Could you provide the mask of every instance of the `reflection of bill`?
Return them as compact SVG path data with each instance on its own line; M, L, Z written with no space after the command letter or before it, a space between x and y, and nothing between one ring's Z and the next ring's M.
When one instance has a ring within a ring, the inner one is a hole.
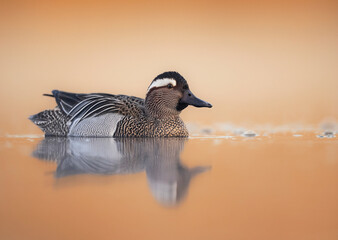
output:
M57 162L57 168L55 174L57 178L78 174L100 174L104 175L137 173L145 170L151 191L156 200L165 205L173 205L181 201L186 194L192 177L211 168L199 166L193 168L189 168L180 163L180 154L183 149L186 139L180 138L123 138L119 139L109 138L44 138L38 145L33 154L34 157L45 160L52 160Z

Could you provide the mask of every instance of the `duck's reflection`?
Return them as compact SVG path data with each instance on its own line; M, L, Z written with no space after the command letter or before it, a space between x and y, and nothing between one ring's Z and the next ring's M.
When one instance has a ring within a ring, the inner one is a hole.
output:
M191 179L198 174L210 169L210 167L198 166L193 168L189 168L183 165L180 160L180 154L184 147L185 139L179 138L123 138L119 139L107 138L57 138L49 137L41 141L33 153L34 157L45 160L52 160L57 162L57 168L54 176L58 178L76 174L130 174L140 172L145 170L151 191L156 200L165 205L173 205L181 201L187 193Z

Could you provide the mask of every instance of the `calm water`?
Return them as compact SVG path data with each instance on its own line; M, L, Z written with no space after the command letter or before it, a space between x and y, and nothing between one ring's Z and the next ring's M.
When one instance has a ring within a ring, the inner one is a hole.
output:
M188 139L124 139L48 138L19 136L0 138L0 239L219 239L338 239L338 138L317 137L315 133L307 132L299 134L284 133L252 137L251 132L244 136L227 137L221 136L199 136Z

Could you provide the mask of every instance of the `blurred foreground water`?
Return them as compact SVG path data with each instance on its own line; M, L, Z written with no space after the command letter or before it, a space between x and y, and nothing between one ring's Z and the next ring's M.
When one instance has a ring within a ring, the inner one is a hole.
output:
M338 143L335 133L315 132L311 131L266 133L244 129L227 135L217 135L216 131L205 128L188 139L120 139L98 138L45 138L30 136L12 136L0 138L0 239L270 239L338 239Z

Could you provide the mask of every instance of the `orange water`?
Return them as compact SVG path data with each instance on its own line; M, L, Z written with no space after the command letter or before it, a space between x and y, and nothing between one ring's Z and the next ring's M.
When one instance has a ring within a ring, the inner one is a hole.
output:
M195 137L183 142L162 142L167 140L154 140L146 145L148 150L142 149L142 144L125 142L116 149L114 139L96 145L90 140L81 143L73 142L63 145L63 140L42 146L42 138L1 138L0 143L0 239L193 239L338 239L338 146L336 138L317 138L314 133L302 133L301 135L283 134L273 134L251 138L238 136L228 139L218 136L205 138ZM89 174L82 172L91 168L82 161L93 162L102 161L113 156L123 156L127 153L132 153L129 159L118 162L116 173L97 174L95 166ZM36 159L37 153L48 155L50 160ZM80 163L80 167L71 166L70 162ZM131 159L127 167L119 167ZM187 174L195 169L197 174ZM151 160L156 155L156 161Z

